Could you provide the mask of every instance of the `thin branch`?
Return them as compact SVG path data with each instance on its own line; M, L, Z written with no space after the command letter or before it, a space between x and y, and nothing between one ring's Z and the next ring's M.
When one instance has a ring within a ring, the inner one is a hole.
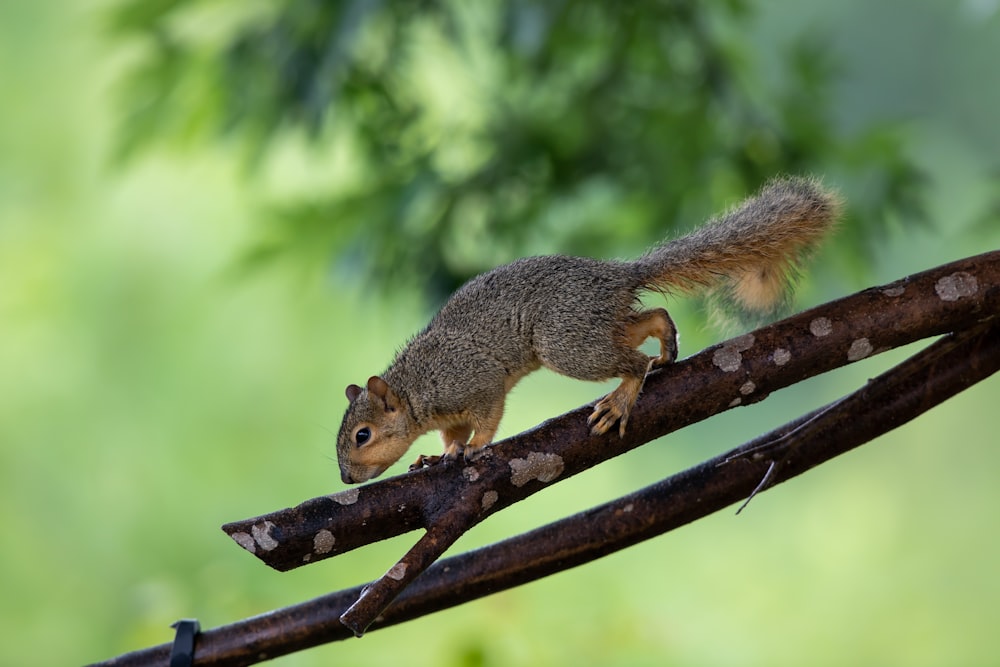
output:
M777 456L786 458L773 483L780 483L903 424L1000 369L1000 323L994 318L971 329L943 338L847 397L792 422L741 447L622 498L496 544L441 561L408 587L373 625L376 630L504 590L595 559L686 524L738 501L751 491ZM250 664L350 636L353 631L336 620L362 592L360 586L209 631L198 637L196 664L215 667ZM162 645L99 663L108 666L168 665L170 645Z
M434 523L408 553L382 577L363 589L356 602L341 615L340 621L359 637L378 616L415 578L433 564L475 521L475 516L469 516L467 506L459 503L456 507Z

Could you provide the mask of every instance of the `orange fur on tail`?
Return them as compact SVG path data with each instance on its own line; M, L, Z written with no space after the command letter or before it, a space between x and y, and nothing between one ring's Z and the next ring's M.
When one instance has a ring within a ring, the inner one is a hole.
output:
M700 288L723 288L724 296L743 311L762 313L772 311L786 299L799 262L815 249L836 223L840 209L840 198L834 193L823 188L818 180L809 178L784 178L771 181L757 194L688 235L656 247L637 261L644 284L649 288L664 291L688 291Z

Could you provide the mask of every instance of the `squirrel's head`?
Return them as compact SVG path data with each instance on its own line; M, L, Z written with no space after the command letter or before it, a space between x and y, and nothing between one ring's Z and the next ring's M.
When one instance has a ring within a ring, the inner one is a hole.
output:
M369 379L365 388L352 384L345 389L349 404L337 438L337 454L342 480L348 484L364 482L378 476L403 456L413 441L410 417L399 397L382 378L374 376Z

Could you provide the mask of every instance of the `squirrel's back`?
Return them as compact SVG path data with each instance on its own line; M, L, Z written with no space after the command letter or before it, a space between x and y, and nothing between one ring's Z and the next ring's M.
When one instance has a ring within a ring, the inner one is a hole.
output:
M550 319L554 310L577 309L585 302L632 305L631 292L642 286L630 263L560 255L547 255L519 259L473 278L453 295L428 325L428 329L438 327L480 330L501 330L529 335L540 319Z
M605 357L607 344L619 335L622 322L637 306L637 291L643 286L631 263L560 255L548 255L520 259L474 278L454 294L425 330L429 336L447 330L481 341L502 364L516 375L523 368L543 365L563 374L585 379L604 379L611 376Z

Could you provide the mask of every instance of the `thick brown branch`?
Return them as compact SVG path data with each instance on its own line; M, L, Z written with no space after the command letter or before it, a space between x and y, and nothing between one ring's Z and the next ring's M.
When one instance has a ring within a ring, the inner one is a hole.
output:
M568 477L651 440L735 406L760 401L771 392L848 363L921 339L965 328L1000 310L1000 252L993 252L945 265L881 287L871 288L715 346L650 375L623 439L615 433L594 437L585 423L590 407L580 408L497 444L475 465L441 465L305 502L299 506L222 527L232 538L274 569L287 570L433 523L434 516L457 502L472 510L468 515L471 523L522 499L554 481Z
M365 596L341 619L360 635L403 588L433 562L447 546L439 548L443 531L453 540L491 513L523 499L551 482L565 478L676 429L735 406L761 400L772 391L813 375L927 336L961 329L1000 309L1000 253L994 252L934 269L883 287L870 289L731 340L649 376L646 394L633 412L633 425L625 435L591 436L580 409L492 447L475 465L439 466L410 475L408 487L400 486L399 478L318 500L335 513L329 515L325 526L317 530L313 521L305 534L294 520L307 512L303 506L292 511L292 517L277 514L223 527L236 541L276 569L288 569L359 546L362 539L388 537L412 528L418 512L424 526L431 529L398 564L364 590ZM365 504L339 512L345 498ZM368 529L362 538L353 533L359 518ZM436 515L442 513L455 523L436 525ZM393 508L405 516L392 521ZM377 528L371 517L380 517Z
M502 590L587 562L680 526L734 503L748 494L767 469L769 458L789 455L774 481L779 483L902 424L1000 369L1000 322L993 320L939 341L842 400L795 421L737 449L625 497L505 541L437 563L409 587L375 624L375 628L395 624ZM358 587L203 633L197 644L197 665L214 666L249 664L352 635L336 618L361 594ZM169 644L118 657L102 665L167 665L169 657Z
M694 521L745 498L768 468L768 460L757 455L763 449L782 456L784 436L819 415L826 426L813 430L810 437L797 440L794 451L773 482L779 484L903 424L1000 369L1000 322L994 322L951 336L877 378L842 401L793 422L740 447L630 495L522 535L436 564L405 592L374 627L392 624L442 608L442 594L449 606L521 584L590 561ZM778 449L768 450L767 443L779 443Z

